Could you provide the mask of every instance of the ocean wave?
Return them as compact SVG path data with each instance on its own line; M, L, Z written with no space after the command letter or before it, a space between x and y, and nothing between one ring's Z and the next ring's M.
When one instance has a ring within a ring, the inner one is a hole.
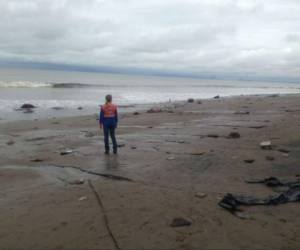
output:
M104 87L103 85L99 86L100 85L95 85L83 83L57 83L49 82L29 81L0 81L0 88L46 88L44 87L51 88L87 88L100 87ZM107 87L107 86L108 85L104 86Z
M51 83L52 87L55 88L90 88L97 87L101 87L103 86L90 84L80 83Z
M32 81L0 81L0 88L36 88L45 87L49 87L53 86L51 84L46 82Z

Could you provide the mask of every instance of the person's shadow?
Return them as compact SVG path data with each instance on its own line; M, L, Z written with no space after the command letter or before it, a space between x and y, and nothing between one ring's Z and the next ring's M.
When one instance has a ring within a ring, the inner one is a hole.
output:
M119 164L118 156L116 155L106 155L104 158L104 162L106 169L112 169L110 170L115 169L119 169L120 165Z

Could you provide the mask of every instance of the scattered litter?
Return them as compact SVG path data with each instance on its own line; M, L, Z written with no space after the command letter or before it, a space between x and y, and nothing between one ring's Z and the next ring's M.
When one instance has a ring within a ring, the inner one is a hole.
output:
M24 140L28 142L34 141L38 141L46 139L46 137L34 137L36 138L31 138Z
M15 141L11 140L10 140L6 142L6 145L11 145L15 144Z
M213 99L219 99L221 97L218 95L213 97L215 98Z
M81 107L76 108L79 110L82 110L84 108L80 106Z
M189 220L182 218L175 218L170 225L172 227L177 227L190 226L192 224Z
M237 111L233 114L249 115L251 113L248 111Z
M265 150L269 150L272 149L271 142L272 141L264 141L260 143L260 147Z
M139 115L140 113L136 111L137 112L132 113L135 115Z
M282 148L279 148L278 151L284 153L290 153L290 150Z
M32 160L30 161L32 162L43 162L45 160L37 158Z
M78 198L78 202L79 201L87 200L87 197L85 196L81 196L83 197Z
M61 155L65 155L70 154L74 152L72 149L69 149L65 150L60 153Z
M137 147L135 146L131 146L131 149L137 149Z
M266 156L265 159L269 161L274 161L276 159L272 156Z
M285 153L283 153L282 156L287 157L289 157L289 154Z
M174 160L176 158L172 156L171 156L166 159L168 160Z
M193 103L194 101L194 99L192 98L190 98L186 101L189 103Z
M250 206L251 205L277 205L286 203L291 202L300 201L300 180L285 182L280 181L277 177L270 177L269 178L254 180L249 180L245 182L250 183L261 183L273 188L276 187L287 187L288 189L266 197L264 198L260 198L249 196L237 195L229 194L231 193L226 194L218 204L218 205L227 210L238 217L240 217L235 212L242 211L239 207L242 205Z
M208 195L205 193L197 193L196 192L195 197L200 198L201 198L201 199L206 197Z
M97 135L97 132L96 132L89 131L85 132L85 137L93 137Z
M250 163L250 164L254 162L256 160L252 159L245 159L244 162L246 163Z
M208 134L207 137L214 138L218 138L220 136L216 134Z
M61 110L65 108L61 107L52 107L51 109L57 110Z
M248 196L236 196L229 193L218 203L221 207L229 211L234 214L237 211L242 211L239 207L242 205L276 205L283 204L289 202L299 201L300 199L300 187L292 187L287 190L287 191L273 195L271 195L265 198L259 198Z
M199 155L197 156L203 155L207 152L203 151L199 151L197 152L193 152L189 154L192 155Z
M118 144L117 147L125 147L125 146L124 142L123 144Z
M231 132L228 136L227 138L232 138L233 139L240 138L240 134L237 132Z
M37 107L31 104L27 103L23 104L20 108L21 109L30 109L37 108Z

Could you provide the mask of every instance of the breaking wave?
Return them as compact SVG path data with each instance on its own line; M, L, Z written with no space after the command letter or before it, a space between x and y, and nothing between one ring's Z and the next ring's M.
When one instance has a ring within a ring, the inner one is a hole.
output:
M53 85L51 84L46 82L30 81L0 81L0 88L33 88L46 87L50 87Z
M49 82L29 81L0 81L0 88L45 88L80 88L97 87L101 87L97 85L96 85L80 83L53 83Z

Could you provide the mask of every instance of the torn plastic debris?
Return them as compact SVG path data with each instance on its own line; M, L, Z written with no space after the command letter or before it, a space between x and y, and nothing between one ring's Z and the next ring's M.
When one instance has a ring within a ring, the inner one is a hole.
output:
M247 180L246 183L262 183L270 187L287 187L288 189L282 192L262 198L258 198L250 196L234 195L229 193L224 196L222 200L218 204L218 205L234 214L239 211L243 211L239 207L242 205L250 206L251 205L277 205L286 203L291 202L300 201L300 180L297 180L288 182L284 182L275 177L271 177L267 178L254 180Z
M291 202L299 201L300 199L300 187L291 187L286 191L278 194L267 196L269 197L263 198L259 198L248 196L236 195L228 194L217 204L223 208L229 211L234 214L234 213L238 211L242 211L239 207L242 205L250 206L251 205L277 205L286 203Z

